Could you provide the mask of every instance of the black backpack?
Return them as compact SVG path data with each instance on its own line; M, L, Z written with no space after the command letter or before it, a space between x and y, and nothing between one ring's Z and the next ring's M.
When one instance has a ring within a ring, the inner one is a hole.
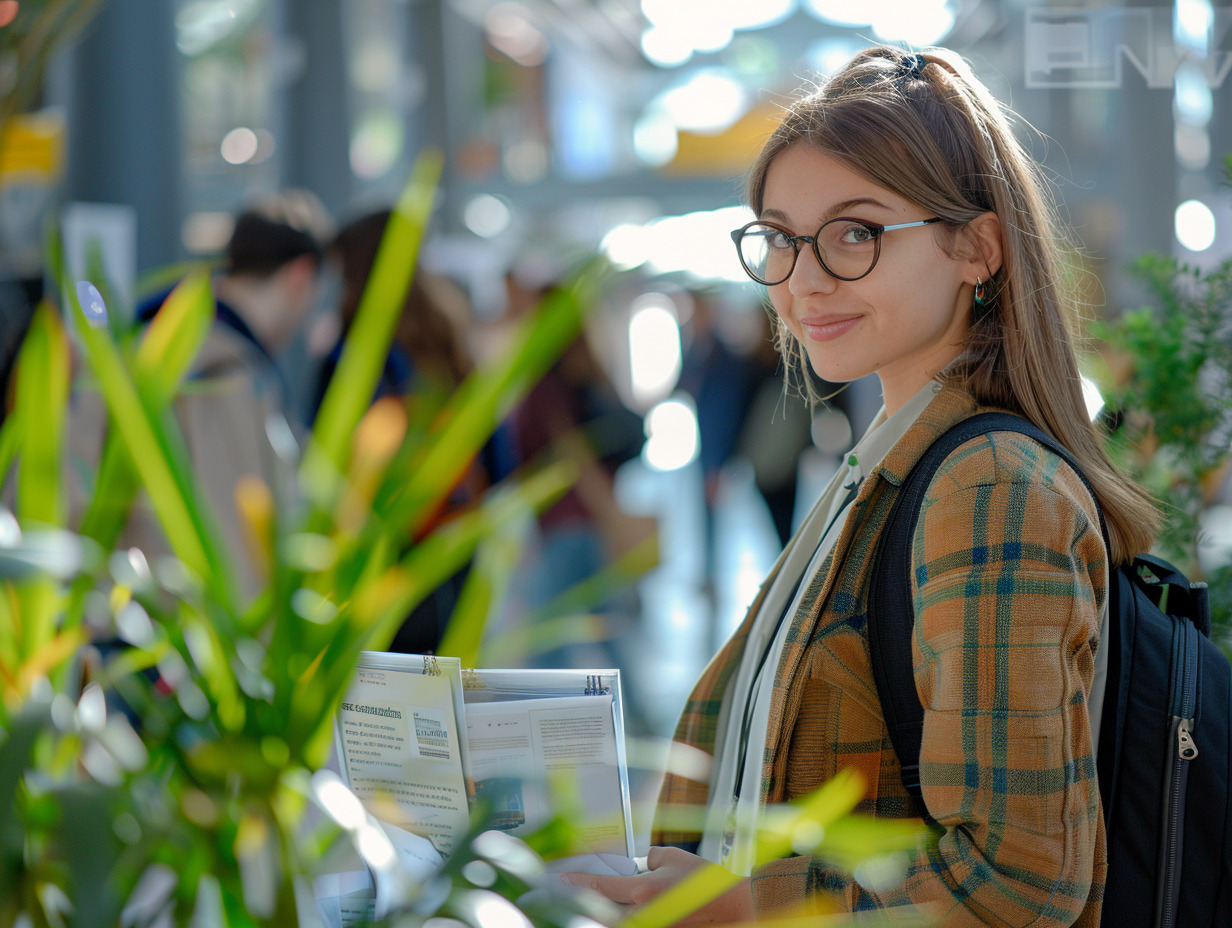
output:
M1101 924L1161 928L1232 925L1232 819L1229 815L1232 759L1232 666L1211 639L1206 584L1193 583L1166 561L1142 554L1132 565L1114 569L1109 579L1108 672L1097 757L1098 780L1107 829L1108 867ZM905 480L892 509L876 553L868 613L868 633L873 670L884 715L908 793L920 801L919 760L923 714L914 681L911 648L914 619L910 577L911 544L920 507L931 480L945 457L965 442L990 431L1024 433L1062 458L1087 482L1070 453L1029 421L1006 413L984 413L958 423L934 442Z

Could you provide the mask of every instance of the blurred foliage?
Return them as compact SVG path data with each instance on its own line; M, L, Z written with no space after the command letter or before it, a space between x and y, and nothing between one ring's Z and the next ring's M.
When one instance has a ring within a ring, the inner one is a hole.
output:
M1104 342L1101 387L1116 427L1109 448L1117 462L1154 494L1163 506L1165 524L1157 545L1159 554L1174 562L1193 579L1209 583L1215 638L1227 649L1232 633L1232 564L1206 568L1210 561L1204 549L1209 543L1200 522L1232 470L1232 259L1205 271L1178 262L1174 258L1149 255L1136 260L1132 271L1154 298L1153 305L1127 311L1114 321L1096 323L1093 333Z
M21 0L20 10L14 22L0 30L0 135L12 116L27 112L37 103L47 66L58 49L65 43L72 40L90 21L102 4L102 0Z
M230 552L220 542L170 406L213 322L214 302L206 273L188 274L147 329L127 341L88 320L70 286L69 331L55 306L40 305L20 355L13 411L0 430L0 457L17 513L0 519L0 925L13 925L21 912L34 924L115 924L139 880L177 924L202 911L224 924L296 924L303 911L307 881L341 830L321 814L310 828L306 812L315 802L310 776L327 761L335 714L360 650L384 647L410 609L511 521L556 499L573 479L568 467L552 466L493 492L472 511L423 530L493 427L575 336L599 286L600 267L590 266L528 319L505 359L477 373L428 420L412 428L398 403L369 406L434 198L440 158L425 156L389 224L363 306L299 468L300 510L280 511L271 488L254 480L236 493L268 584L252 603L238 596ZM110 424L81 523L70 533L62 474L71 364L75 352L105 402ZM113 553L140 488L158 518L173 555L148 562L138 549ZM121 645L101 653L83 644L114 636ZM62 260L53 242L47 259L59 278Z

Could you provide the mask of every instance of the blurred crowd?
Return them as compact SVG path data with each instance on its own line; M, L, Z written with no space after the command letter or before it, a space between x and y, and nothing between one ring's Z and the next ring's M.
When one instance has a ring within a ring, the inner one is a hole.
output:
M375 263L391 210L376 209L336 226L315 197L303 191L287 191L240 211L212 278L216 318L175 407L194 471L235 559L242 590L253 596L261 585L252 540L246 536L236 487L255 476L293 507L295 462L336 372ZM478 504L486 491L520 470L562 456L574 461L579 477L570 490L537 518L495 622L504 629L553 614L550 607L656 536L657 514L627 511L615 489L620 469L639 465L645 440L644 413L616 383L611 366L621 360L591 327L577 338L499 426L454 488L438 519L446 520ZM705 595L714 611L715 514L725 472L738 461L770 513L776 545L785 544L794 526L800 462L814 447L814 413L784 381L764 311L756 305L732 306L723 293L681 290L675 297L681 342L681 365L674 396L687 398L695 410L699 443L695 464L703 486ZM506 271L503 313L476 314L463 283L420 268L406 294L372 402L391 396L413 408L438 408L508 332L566 278L515 262ZM591 601L571 600L600 620L588 649L543 638L518 660L541 667L593 662L616 667L628 656L601 646L634 630L643 619L635 582L596 585ZM390 650L424 654L438 649L470 569L468 565L444 583L406 618ZM97 394L85 389L74 394L69 447L78 464L98 464L106 421ZM137 510L125 541L153 554L166 547L154 518ZM131 314L138 331L157 317L173 288L169 285L141 299Z

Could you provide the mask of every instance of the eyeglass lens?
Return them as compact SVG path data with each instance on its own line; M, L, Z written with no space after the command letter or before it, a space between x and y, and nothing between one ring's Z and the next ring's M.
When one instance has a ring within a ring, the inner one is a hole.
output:
M878 258L880 229L853 220L840 218L826 223L817 233L816 248L823 265L833 276L849 280L861 278L871 270ZM759 282L769 285L779 284L792 274L799 251L808 245L798 240L793 243L791 236L775 226L762 223L753 223L745 228L739 242L740 257L747 271Z

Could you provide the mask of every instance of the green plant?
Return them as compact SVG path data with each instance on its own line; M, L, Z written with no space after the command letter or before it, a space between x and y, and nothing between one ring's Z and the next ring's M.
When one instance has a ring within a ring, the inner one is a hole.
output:
M242 601L169 408L212 322L213 300L205 274L188 276L149 328L132 344L116 343L107 327L93 327L74 298L69 323L112 422L78 533L69 533L61 464L69 387L70 335L52 305L40 306L20 358L14 410L0 433L0 465L16 464L16 520L6 517L0 612L0 925L24 913L37 925L54 923L66 910L74 923L112 925L136 884L156 869L174 876L163 903L181 923L195 911L214 911L225 924L295 924L309 877L339 830L328 824L305 834L304 813L313 801L309 778L327 759L334 716L360 649L384 646L408 611L519 511L543 505L568 487L568 468L553 466L491 494L485 504L425 534L422 527L491 430L576 333L597 282L594 267L547 301L522 329L508 358L472 378L427 421L389 420L389 407L368 408L431 207L440 159L425 157L390 222L363 305L300 466L303 513L277 511L268 488L251 484L242 495L254 536L261 540L269 583L251 604ZM149 565L136 550L110 555L141 487L175 556ZM85 641L117 632L128 645L95 668L75 662ZM105 691L122 697L138 726L104 702ZM157 693L143 672L153 667L170 693ZM72 840L88 823L91 843Z
M1165 524L1157 545L1161 554L1179 565L1194 580L1205 580L1210 588L1214 635L1227 648L1232 634L1232 565L1204 572L1200 553L1207 540L1201 529L1201 518L1228 474L1232 457L1232 259L1204 272L1172 258L1148 255L1135 262L1132 271L1154 297L1154 305L1124 312L1116 321L1097 323L1093 333L1104 341L1102 387L1118 426L1108 442L1114 458L1154 494L1164 508Z

